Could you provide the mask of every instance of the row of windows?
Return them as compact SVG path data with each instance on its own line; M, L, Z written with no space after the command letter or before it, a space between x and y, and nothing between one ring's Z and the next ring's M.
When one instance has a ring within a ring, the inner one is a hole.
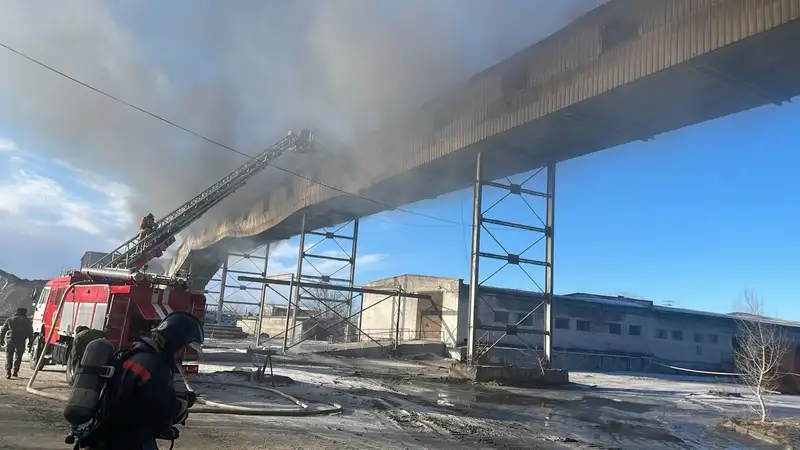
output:
M656 329L654 337L658 339L667 339L671 336L671 340L680 341L684 341L684 332L681 330L676 330ZM525 327L533 327L533 314L525 313L515 313L515 319L512 323ZM718 336L715 334L694 333L694 343L718 344ZM507 324L511 323L511 314L507 311L494 311L494 320L496 323ZM554 320L554 327L557 329L570 329L571 322L570 318L559 317ZM576 319L576 331L591 332L592 330L591 322L587 320ZM623 335L623 327L621 323L607 323L609 334ZM627 335L634 336L642 336L642 326L630 324L627 327Z
M715 334L694 333L694 342L699 343L707 342L713 344L718 344L718 336ZM576 319L576 331L592 332L591 322L586 320ZM556 318L554 325L556 329L570 329L570 324L571 320L568 318ZM616 323L608 323L608 334L622 335L622 324ZM628 325L627 330L627 334L631 336L642 336L642 327L639 325ZM684 340L683 331L679 330L671 330L671 334L672 340L680 341ZM667 339L669 334L667 329L657 329L655 332L655 338L660 339Z

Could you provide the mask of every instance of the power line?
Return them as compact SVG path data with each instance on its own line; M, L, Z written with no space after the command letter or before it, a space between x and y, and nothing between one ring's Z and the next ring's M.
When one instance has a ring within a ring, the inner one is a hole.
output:
M163 117L133 104L73 77L1 42L0 46L13 53L35 64L108 98L174 127L223 149L253 160L255 157L212 139ZM404 208L394 206L331 186L301 174L267 162L267 165L286 173L306 180L313 183L343 194L357 198L390 209L455 225L461 225L459 222L422 213L415 212Z

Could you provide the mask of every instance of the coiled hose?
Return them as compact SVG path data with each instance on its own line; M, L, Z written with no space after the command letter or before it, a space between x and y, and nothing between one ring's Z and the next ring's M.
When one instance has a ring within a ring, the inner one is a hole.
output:
M342 406L336 403L321 403L312 407L301 400L275 389L255 384L241 383L224 383L225 385L247 389L256 389L277 395L293 403L297 407L291 408L283 408L245 407L212 401L198 395L196 404L188 412L195 414L217 414L263 416L288 416L293 417L321 415L338 413L342 411ZM54 333L56 320L50 329L45 341L45 345L40 354L33 373L26 387L28 393L42 397L64 402L68 402L68 396L60 393L48 392L33 387L36 379L43 366L47 344L51 339ZM65 296L76 286L87 282L81 281L69 285L60 298L56 317L60 318L63 310ZM197 394L188 381L182 368L179 368L180 375L187 390Z

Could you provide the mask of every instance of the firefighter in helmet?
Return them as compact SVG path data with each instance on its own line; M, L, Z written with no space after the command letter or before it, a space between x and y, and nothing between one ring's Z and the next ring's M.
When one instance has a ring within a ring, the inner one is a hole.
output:
M189 409L196 399L193 393L177 394L172 380L180 363L179 358L188 346L199 350L204 338L202 324L196 317L186 312L174 312L167 315L148 337L139 338L121 360L121 369L111 382L111 390L105 401L105 412L91 440L90 449L99 450L144 450L157 449L155 439L175 439L173 425L185 422Z
M154 217L152 213L142 217L140 221L139 230L139 237L138 239L140 247L143 245L143 241L148 235L152 233L156 225Z
M26 340L32 343L33 333L32 321L27 316L27 308L18 308L13 316L8 318L0 329L0 344L5 343L5 362L6 378L11 380L13 368L13 376L17 377L20 369L22 357L25 350L25 346Z

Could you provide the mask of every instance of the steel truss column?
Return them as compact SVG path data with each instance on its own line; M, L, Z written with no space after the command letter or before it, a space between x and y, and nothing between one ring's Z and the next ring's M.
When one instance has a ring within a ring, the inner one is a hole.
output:
M312 312L302 310L305 301L311 301L337 315L348 317L353 315L354 292L357 248L359 225L359 221L356 217L330 232L326 227L319 230L308 230L305 215L302 222L298 252L298 261L295 275L296 287L293 297L292 342L296 342L297 316L298 312ZM354 339L353 324L349 321L344 322L344 340L350 342ZM315 248L327 242L335 244L336 248L331 251L312 252ZM318 283L322 285L331 285L330 289L315 287L313 292L302 282ZM328 304L344 305L343 311L339 313ZM350 241L349 251L338 242L342 240ZM322 238L309 246L307 240L312 237ZM337 275L347 269L347 278ZM347 287L349 291L333 288L342 286ZM334 256L339 253L344 256ZM301 339L305 339L301 332ZM331 298L332 295L340 298Z
M221 283L219 287L219 295L218 299L216 323L221 325L222 321L223 310L225 298L225 290L227 281L228 273L228 264L229 256L226 252L223 262L221 272Z
M547 190L545 234L545 287L544 291L545 299L545 315L544 319L545 331L545 343L544 348L545 356L548 367L552 365L554 319L552 314L553 290L554 281L553 274L554 250L555 193L556 181L556 164L552 163L547 166Z
M517 184L506 178L507 184L484 179L483 171L484 157L479 153L476 160L476 176L474 188L472 240L468 312L467 361L472 364L480 364L482 360L493 348L508 345L500 343L508 336L515 336L523 346L510 347L528 354L527 349L541 367L549 367L552 360L552 343L553 321L552 313L553 289L555 178L555 163L551 164L536 171L521 183ZM487 301L482 294L487 289L486 282L507 266L517 266L541 294L534 295L530 308L518 312L518 320L512 320L506 325L491 325L481 321L481 311L495 312L491 302ZM520 197L541 223L536 225L521 224L485 217L487 212L512 195ZM538 235L538 239L518 254L509 252L493 233L492 229L515 229ZM503 197L484 210L483 205L484 188L490 187L505 191ZM546 192L539 192L524 186L544 170L547 171ZM485 278L481 279L481 258L502 261L503 265ZM506 254L490 253L482 249L482 232L501 247ZM546 219L542 220L526 198L544 198L546 202ZM523 254L545 239L543 260L524 257ZM526 267L544 267L544 288L532 277ZM542 346L530 344L519 335L543 335ZM535 327L535 314L542 307L542 327ZM527 321L532 325L522 325ZM479 330L485 332L479 336Z
M253 286L243 285L234 278L239 275L266 276L269 253L269 244L255 248L247 253L231 251L227 252L223 260L219 278L211 278L210 283L220 283L208 287L203 293L218 295L217 311L217 324L221 323L223 313L228 305L240 305L254 309L258 308L259 313L257 317L256 326L250 331L258 338L261 328L261 319L265 305L266 289L265 285ZM252 301L233 300L230 298L240 292L246 292ZM251 291L260 290L259 298L255 296Z
M263 327L263 321L267 287L268 286L262 284L260 292L260 297L257 321L255 337L255 341L256 345L259 345ZM268 266L270 250L270 245L269 243L264 246L264 255L262 276L266 277ZM288 307L287 309L287 315L288 313Z
M303 266L305 251L306 221L306 217L304 213L301 222L301 231L299 239L297 265L294 280L300 283L303 270ZM296 332L297 318L300 302L301 290L299 286L296 286L293 296L291 291L289 295L293 298L291 312L292 317L291 320L291 342L294 343L296 339Z
M482 220L482 154L478 153L476 160L476 176L474 186L473 207L471 260L469 294L468 317L468 336L467 361L471 363L477 362L476 354L477 342L476 343L477 333L476 325L477 319L477 307L478 301L480 280L479 276L480 252L480 243Z

